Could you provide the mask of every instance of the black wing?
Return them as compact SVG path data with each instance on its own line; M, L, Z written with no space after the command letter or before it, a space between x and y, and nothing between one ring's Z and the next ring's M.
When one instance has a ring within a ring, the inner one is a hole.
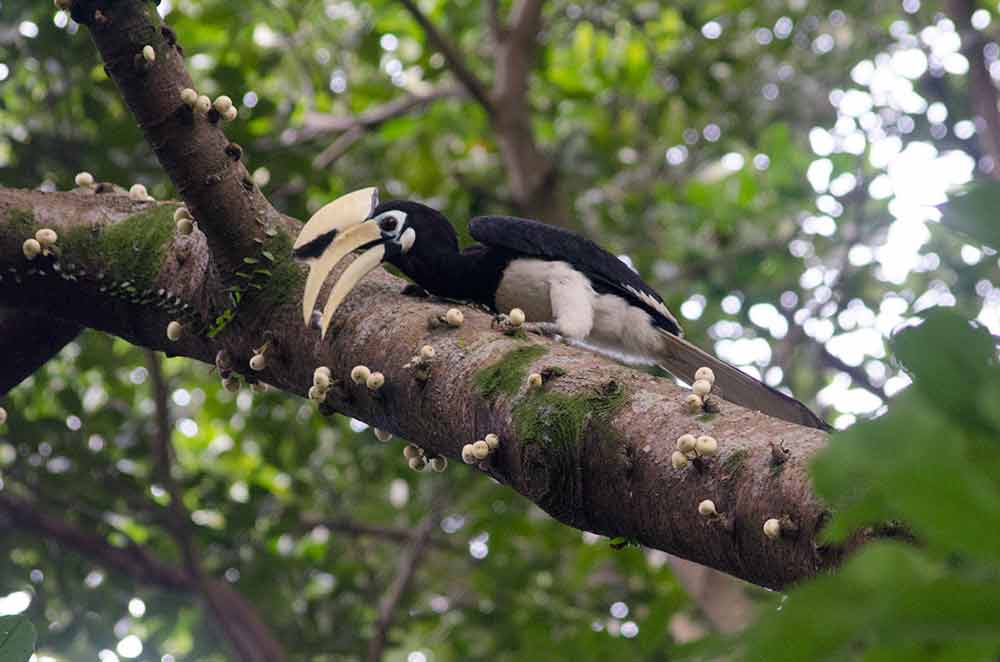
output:
M614 294L647 311L656 325L675 335L683 335L680 326L656 291L643 281L638 274L619 259L591 241L567 230L531 220L504 216L482 216L471 219L469 227L470 235L482 244L541 259L565 261L588 277L597 292Z

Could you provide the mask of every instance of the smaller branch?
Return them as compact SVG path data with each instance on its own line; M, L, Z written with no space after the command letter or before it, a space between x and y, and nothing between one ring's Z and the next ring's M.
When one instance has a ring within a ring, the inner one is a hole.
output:
M73 19L87 27L104 63L104 69L118 88L162 166L198 222L225 281L231 281L243 266L243 258L255 255L259 249L254 239L262 237L264 222L276 223L281 218L249 176L242 151L235 151L223 130L217 111L197 112L185 105L180 96L182 89L196 87L187 71L174 33L162 23L156 11L150 11L148 2L137 0L115 2L114 11L107 11L106 3L93 0L74 0L71 11ZM155 60L146 62L141 52L143 42L154 49Z
M360 113L353 115L340 115L310 112L305 114L304 125L295 137L296 141L307 140L324 133L347 131L359 126L371 130L390 120L420 109L439 99L462 95L462 89L450 83L435 86L424 92L409 92L385 103L371 107Z
M484 0L483 6L487 24L494 41L498 43L503 40L506 36L507 29L500 16L499 4L498 0Z
M342 134L318 155L313 159L313 165L317 168L322 168L326 167L344 155L352 147L364 137L365 133L365 128L359 125L351 128Z
M510 33L509 37L514 42L527 48L534 51L537 34L541 27L541 19L543 0L522 0L515 5L512 11Z
M303 521L302 528L310 530L321 525L332 531L359 537L370 537L396 543L405 544L411 543L413 539L413 530L366 523L345 518L335 519L316 519ZM460 544L455 543L432 536L429 542L430 546L446 551L455 552L462 552L463 548Z
M0 395L4 395L36 371L57 354L62 348L76 337L82 329L78 324L24 310L0 306L0 356L4 357L3 365L0 369Z
M144 351L153 393L154 407L154 433L151 439L154 476L163 486L170 498L168 522L171 533L180 548L189 573L199 584L203 579L195 543L192 533L190 515L183 503L181 490L172 473L172 460L173 452L170 440L171 430L167 387L160 360L156 353L148 349Z
M228 640L242 660L274 662L285 659L285 653L253 606L231 587L223 582L206 576L202 568L188 510L183 503L181 490L172 473L172 447L170 442L171 430L167 387L159 356L151 350L145 350L155 406L152 451L154 462L154 475L163 485L170 497L169 514L169 529L177 544L181 549L192 585L202 596Z
M393 622L399 605L409 588L418 567L429 546L432 534L440 519L444 499L434 498L430 513L421 522L413 533L411 545L400 555L396 576L384 595L379 606L374 635L369 643L367 662L377 662L381 659L387 642L388 632Z
M62 546L70 549L100 564L110 571L123 573L139 583L174 589L192 589L192 582L187 573L157 558L147 550L131 542L125 547L113 547L101 536L87 533L68 523L42 512L31 501L13 496L8 490L0 493L0 511L14 528L57 541Z
M742 630L752 619L755 606L748 596L744 584L735 578L708 567L668 554L668 562L676 579L682 586L716 632L730 634Z
M948 0L945 7L957 25L962 38L962 51L970 64L969 92L971 99L971 105L975 113L985 121L986 129L978 134L982 150L991 156L995 166L989 175L994 179L1000 179L1000 110L998 110L998 95L984 57L983 48L985 41L981 33L971 26L971 17L977 5L973 0Z
M458 51L436 27L417 5L415 0L399 0L425 33L431 44L442 53L451 71L469 93L484 109L492 117L495 113L493 104L486 89L476 75L467 67Z
M820 357L823 364L828 367L845 373L849 376L853 382L880 398L884 402L888 402L891 398L885 391L883 387L877 386L871 379L863 368L859 366L853 366L845 362L828 350L826 346L820 342L816 344L820 351Z

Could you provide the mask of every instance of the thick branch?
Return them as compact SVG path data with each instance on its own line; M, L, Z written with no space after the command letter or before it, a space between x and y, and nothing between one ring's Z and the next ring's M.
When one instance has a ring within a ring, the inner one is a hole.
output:
M242 161L242 150L230 143L220 127L219 114L213 110L206 113L194 111L181 101L181 90L195 87L186 70L173 32L160 22L155 3L136 1L108 3L95 0L73 0L72 18L87 26L105 64L105 70L117 86L157 157L207 237L218 266L227 280L241 267L243 258L254 255L259 250L253 239L263 237L263 227L280 216L255 185ZM148 64L141 54L145 45L154 47L156 58Z
M81 330L79 325L43 315L37 315L0 306L0 356L5 357L0 369L0 395L4 395L43 365L78 335Z
M128 304L102 286L93 274L112 269L105 255L81 243L76 254L62 253L61 262L79 265L70 281L26 262L19 249L26 233L36 230L7 221L10 208L26 209L64 236L84 226L99 237L104 226L93 219L120 219L143 206L116 195L53 194L0 189L0 275L14 267L22 286L0 289L0 304L29 308L121 336L139 345L213 363L217 352L225 350L237 372L249 373L248 359L266 336L274 339L267 369L254 375L290 393L306 395L316 365L328 365L342 386L330 395L327 405L460 462L461 446L494 431L504 441L484 469L568 525L610 536L623 536L769 587L780 587L831 567L840 553L820 546L815 537L827 514L810 490L805 464L825 443L825 434L721 402L721 413L709 421L686 415L681 401L687 393L669 381L638 372L582 350L539 338L518 341L491 330L491 316L468 308L462 329L429 328L428 319L443 314L449 304L400 296L404 282L379 269L368 276L340 307L326 341L301 324L299 288L285 290L270 303L247 303L226 332L212 339L190 333L176 343L168 343L163 330L171 315L154 304ZM169 244L153 287L183 293L193 277L211 290L215 271L199 234ZM522 377L505 358L513 350L533 345L541 353L525 370L559 369L541 391L528 393L524 386L489 398L477 387L486 368L514 369L514 385ZM670 459L676 437L688 432L712 434L720 442L721 456L699 467L673 470ZM350 369L361 363L386 374L386 385L376 396L349 381ZM760 527L767 518L786 516L796 524L798 535L774 541L765 538ZM437 354L426 381L405 365L424 343L435 347ZM710 521L697 515L697 503L710 498L726 517ZM556 439L539 427L556 415L569 417ZM791 451L781 465L772 466L771 444L781 442ZM579 419L572 414L580 407L608 412ZM193 257L178 266L178 251L206 261L192 266Z

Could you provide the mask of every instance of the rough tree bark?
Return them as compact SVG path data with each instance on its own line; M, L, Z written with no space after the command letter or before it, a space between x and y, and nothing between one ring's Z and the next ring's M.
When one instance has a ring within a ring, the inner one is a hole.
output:
M442 314L448 305L400 296L403 282L379 270L368 277L337 312L328 342L301 324L299 280L273 278L235 309L235 319L213 337L193 331L201 318L210 319L246 258L257 259L262 242L282 240L299 225L275 211L247 177L240 150L229 143L211 116L193 116L180 101L179 90L191 85L170 31L160 29L153 5L138 0L111 2L75 1L73 17L89 27L112 76L204 233L183 237L147 231L137 240L121 228L172 226L169 205L132 201L118 194L87 191L56 194L0 189L0 304L108 332L142 346L213 363L219 353L239 372L249 374L248 359L266 338L273 342L268 368L256 376L292 394L306 394L316 365L328 365L339 382L325 406L395 433L436 453L456 459L464 444L495 431L504 442L480 469L526 496L562 522L578 528L645 544L772 588L780 588L833 566L845 550L820 547L816 538L827 512L811 492L805 466L827 435L724 403L716 416L696 418L683 412L684 391L672 383L546 339L514 339L491 330L489 315L469 310L462 329L437 329L427 322ZM675 471L669 462L675 438L688 432L712 434L720 443L720 457ZM29 264L21 253L21 242L43 225L70 239L56 262L47 257ZM123 286L118 242L124 236L133 250L147 250L158 259L142 286ZM387 384L376 396L350 382L348 372L359 363L385 372ZM438 353L426 375L405 366L423 343L433 345ZM187 314L190 329L178 343L169 343L164 332L168 320ZM786 534L776 541L764 537L761 526L770 516L784 519ZM528 393L523 379L529 369L549 376L544 388ZM150 42L159 53L152 67L135 67L135 57ZM285 244L272 270L295 276ZM696 512L700 500L713 499L721 515L705 519Z
M333 338L327 342L301 324L299 290L267 306L251 301L226 330L214 338L188 333L176 344L167 340L164 329L173 314L158 304L130 302L137 294L116 294L99 275L112 272L99 242L90 252L62 253L58 274L50 265L25 261L20 243L38 227L53 227L62 236L73 236L82 227L97 237L139 216L143 223L172 223L169 204L135 202L122 195L85 192L49 193L0 189L0 285L17 279L19 287L0 287L0 303L102 330L142 346L213 363L221 350L237 371L249 375L248 359L267 336L274 340L267 370L254 375L290 393L304 395L311 385L314 367L327 364L340 382L327 403L331 408L392 432L437 453L458 459L462 445L495 431L504 442L482 470L533 500L559 520L581 529L643 543L775 589L822 571L838 561L839 551L818 546L815 536L827 516L824 507L812 494L804 465L825 442L825 434L721 402L721 413L709 420L685 414L682 400L687 392L674 384L581 350L540 338L514 339L491 329L491 315L469 309L461 329L432 328L428 321L442 315L449 304L400 295L404 282L382 271L373 272L347 300L334 319ZM149 291L163 289L184 299L222 288L205 238L197 234L167 239L161 266ZM712 434L722 446L719 458L678 472L669 463L675 439L685 432ZM349 371L359 363L384 372L387 384L376 396L349 381ZM775 542L764 537L760 526L769 517L787 517L799 531ZM426 381L406 365L424 343L438 350ZM551 376L541 392L528 392L523 380L529 370ZM712 498L723 517L707 519L697 515L697 503ZM26 210L34 212L34 226L8 221ZM167 208L156 221L149 208Z
M82 331L79 325L42 315L35 315L25 312L0 306L0 356L4 356L4 365L0 373L0 395L5 394L32 374Z

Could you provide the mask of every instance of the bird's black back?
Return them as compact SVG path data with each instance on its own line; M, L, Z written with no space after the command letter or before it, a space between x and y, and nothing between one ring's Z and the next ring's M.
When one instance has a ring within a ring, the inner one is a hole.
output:
M566 262L588 277L597 292L617 295L649 313L655 325L672 334L681 335L682 331L676 320L658 308L666 306L657 292L642 280L639 275L618 258L591 241L570 231L528 219L504 216L479 216L470 221L469 230L472 237L488 247L504 249L520 255Z

